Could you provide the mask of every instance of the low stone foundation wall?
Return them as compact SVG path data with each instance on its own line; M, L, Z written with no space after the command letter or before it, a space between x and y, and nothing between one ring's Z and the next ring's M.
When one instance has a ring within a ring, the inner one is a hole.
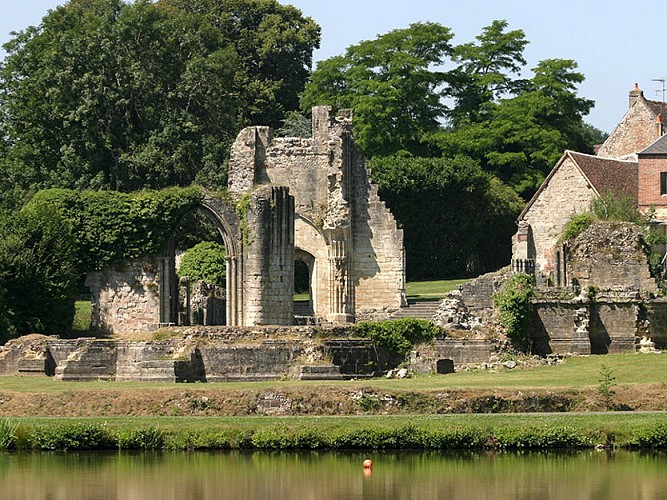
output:
M542 356L553 353L602 354L634 351L640 339L648 336L658 349L667 348L667 299L645 299L620 295L616 296L607 295L591 299L579 297L571 298L561 298L555 295L551 297L542 295L539 299L533 300L530 321L530 332L533 342L533 352Z

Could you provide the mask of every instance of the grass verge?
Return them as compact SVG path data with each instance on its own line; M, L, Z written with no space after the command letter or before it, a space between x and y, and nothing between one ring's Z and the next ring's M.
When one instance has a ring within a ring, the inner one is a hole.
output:
M379 416L363 417L311 417L181 418L157 417L63 419L55 418L26 418L12 419L15 437L7 449L34 450L153 449L185 450L206 449L410 449L429 450L460 449L571 449L599 447L641 449L667 448L667 413L635 414L549 415L545 414L517 415L483 415L413 416L407 425L404 417Z

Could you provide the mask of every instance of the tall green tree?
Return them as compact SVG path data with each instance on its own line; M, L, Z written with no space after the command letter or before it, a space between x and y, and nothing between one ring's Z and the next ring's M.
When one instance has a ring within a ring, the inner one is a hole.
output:
M522 90L525 81L518 79L514 79L511 75L518 75L526 64L523 54L524 49L528 42L522 29L507 31L508 23L504 20L495 20L488 26L483 28L482 33L476 37L476 42L465 43L454 47L452 57L457 66L448 73L447 79L449 84L448 96L453 98L455 103L448 115L454 127L467 123L479 121L483 117L487 105L505 96L514 95Z
M442 96L446 73L438 69L452 53L450 41L453 35L449 29L436 23L415 23L404 29L394 30L373 40L364 41L348 48L344 56L333 57L319 63L303 93L301 104L303 110L308 111L314 105L329 104L335 109L353 108L355 112L354 132L356 141L367 157L391 155L400 152L408 152L415 155L430 154L430 149L424 138L438 130L446 109Z
M0 220L0 340L32 332L47 333L62 333L71 330L77 286L79 276L75 264L74 240L70 223L61 216L54 206L47 204L35 204Z
M591 134L583 120L594 102L576 95L576 84L583 82L583 75L576 71L576 62L569 60L552 59L540 62L534 70L534 77L526 82L524 91L514 97L487 104L485 116L477 121L467 121L455 129L440 132L435 139L445 155L450 156L461 154L477 159L485 169L496 174L527 199L531 196L566 148L592 153Z
M513 190L483 170L476 161L465 157L447 158L415 158L395 156L386 158L376 158L371 161L372 178L379 186L381 195L404 230L404 241L406 252L406 271L409 280L435 279L497 269L509 261L511 253L509 242L516 229L514 221L524 204Z
M217 30L224 45L233 46L239 57L239 62L234 87L242 103L243 120L248 123L279 127L286 112L298 110L299 96L310 75L313 50L319 48L320 36L320 27L312 18L302 16L301 11L290 5L283 5L275 0L158 0L158 6L171 12L195 14Z
M142 0L127 4L120 0L72 0L46 15L39 26L26 29L5 46L8 55L0 67L0 137L4 138L0 151L0 189L18 205L23 195L47 187L107 189L124 191L189 184L195 181L217 188L225 184L224 166L230 145L240 128L257 119L271 119L277 124L285 109L296 109L298 96L308 73L311 55L319 40L319 27L293 7L284 8L273 0L239 0L227 2L190 2L196 9L179 8L176 2L154 3ZM216 20L228 18L239 24L235 29ZM294 55L288 65L286 53Z

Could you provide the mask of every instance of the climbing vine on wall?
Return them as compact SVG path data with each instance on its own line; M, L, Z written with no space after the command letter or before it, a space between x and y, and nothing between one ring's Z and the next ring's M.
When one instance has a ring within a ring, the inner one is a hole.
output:
M533 294L534 284L534 277L526 274L517 274L512 276L498 292L493 296L493 300L498 312L500 322L506 330L507 335L514 344L523 351L528 351L530 347L529 318L530 308L530 300Z
M78 191L58 189L45 190L36 194L26 207L38 205L48 205L54 207L71 226L76 248L77 268L82 272L100 269L109 264L129 259L135 259L149 254L161 252L167 240L172 234L184 216L199 205L203 192L198 188L172 188L159 191L142 191L135 193L123 193L108 191Z

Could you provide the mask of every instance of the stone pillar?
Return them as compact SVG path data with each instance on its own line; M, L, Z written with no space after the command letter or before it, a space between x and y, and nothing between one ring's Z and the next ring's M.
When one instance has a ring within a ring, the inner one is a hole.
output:
M331 311L328 318L332 323L348 323L354 321L354 315L352 309L352 297L353 292L350 277L350 264L347 252L345 241L337 240L333 240L330 249L329 261L330 267L330 285Z
M294 263L294 199L285 187L267 187L253 191L246 216L247 222L243 253L244 257L243 296L243 324L247 326L260 325L291 325L293 321Z

